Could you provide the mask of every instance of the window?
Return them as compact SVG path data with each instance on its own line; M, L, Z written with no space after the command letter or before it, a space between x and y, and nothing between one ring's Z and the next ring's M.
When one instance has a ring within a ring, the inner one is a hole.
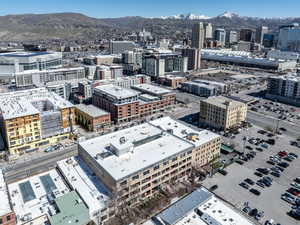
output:
M139 178L139 175L136 175L132 177L132 180L135 180Z
M7 221L10 221L11 220L11 216L9 214L6 218Z
M121 185L126 185L127 184L127 180L125 180L121 182L120 185L123 186Z
M148 170L146 171L144 171L143 174L144 176L150 173L150 171Z
M156 166L152 169L157 170L161 167L158 165Z
M1 217L0 220L0 224L3 224L3 221Z
M166 161L164 162L163 163L164 166L168 165L169 161Z
M177 159L177 157L174 157L172 160L172 162L176 161Z

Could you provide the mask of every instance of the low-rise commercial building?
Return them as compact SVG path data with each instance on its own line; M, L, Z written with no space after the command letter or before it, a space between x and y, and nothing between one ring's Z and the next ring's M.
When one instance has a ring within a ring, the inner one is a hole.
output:
M99 131L103 130L111 124L110 115L110 113L103 110L93 105L78 104L80 105L75 105L75 108L76 122L86 128L87 130L92 131Z
M15 213L13 211L11 207L11 204L9 199L7 186L5 181L4 178L3 171L4 170L0 169L0 198L1 202L0 211L0 224L3 225L15 225L16 223Z
M241 102L237 101L221 96L211 97L205 100L201 100L200 105L200 109L199 122L203 125L209 126L218 129L226 130L237 126L242 123L246 119L247 109L247 105Z
M53 144L69 137L72 131L73 126L75 123L75 116L73 104L67 101L56 94L48 91L44 88L38 88L21 91L2 93L0 96L0 115L1 133L7 148L12 157L25 152L29 152L38 150L40 146L44 146L49 144Z
M171 87L171 88L175 89L182 86L180 85L187 80L185 77L173 75L164 75L166 76L159 77L157 81L160 84Z
M230 224L245 225L255 225L250 220L217 197L215 195L204 188L199 188L190 194L179 200L174 203L166 209L161 212L154 217L147 223L150 225L205 225L209 224L216 225L226 225Z
M186 179L190 174L193 167L201 166L207 164L210 160L219 156L220 152L220 136L209 131L196 131L184 125L179 122L167 117L150 123L146 123L91 139L80 143L79 146L79 156L93 171L98 178L105 184L114 195L116 206L126 203L129 205L135 205L146 199L150 198L159 191L162 186L173 183Z
M34 225L43 224L48 221L48 217L55 214L59 213L54 204L54 200L68 193L69 189L66 185L63 179L57 172L54 168L52 170L33 176L8 184L9 195L11 200L16 217L18 225Z

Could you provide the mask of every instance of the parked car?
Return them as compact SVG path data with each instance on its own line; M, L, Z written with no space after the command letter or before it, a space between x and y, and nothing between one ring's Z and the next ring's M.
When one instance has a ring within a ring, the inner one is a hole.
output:
M244 182L243 182L239 184L240 186L246 189L249 189L249 185Z
M277 164L277 165L281 167L286 168L290 165L289 164L285 162L281 162Z
M218 185L214 185L212 186L211 186L209 190L211 191L215 191L218 187Z
M255 173L254 171L254 175L259 176L257 177L262 177L263 175L263 174L256 171Z
M243 181L251 185L254 185L255 183L252 179L248 178L247 178Z
M275 162L271 161L273 160L269 160L265 162L271 165L275 165Z
M261 173L265 175L268 175L269 174L269 170L265 168L257 168L256 170Z
M219 169L218 172L223 175L225 176L229 173L228 172L222 169Z
M245 164L244 163L244 162L240 160L236 160L235 162L241 165Z
M247 207L244 207L242 211L247 214L251 211L251 208L249 206L245 206Z
M279 177L278 178L280 177L280 173L279 172L271 171L273 172L269 173L275 177Z
M249 216L251 216L255 217L258 212L259 211L255 208L253 209L249 212Z
M249 191L254 194L256 195L260 195L260 191L256 190L258 189L251 188Z

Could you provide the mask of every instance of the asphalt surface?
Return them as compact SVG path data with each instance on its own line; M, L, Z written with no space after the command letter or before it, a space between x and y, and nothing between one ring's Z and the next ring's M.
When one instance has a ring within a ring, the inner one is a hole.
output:
M77 155L78 151L78 149L77 144L66 149L48 154L39 158L34 159L30 161L28 161L21 163L15 164L11 164L3 168L6 181L9 183L15 182L16 181L48 170L55 167L56 163L56 162L69 157Z
M298 138L300 135L300 126L293 123L288 122L281 120L279 120L279 124L278 121L278 119L268 116L263 115L255 112L249 111L247 113L247 120L255 125L256 125L263 128L269 127L275 129L276 129L277 125L278 124L278 128L281 127L287 128L286 129L285 133L284 131L283 133L288 136L295 138Z

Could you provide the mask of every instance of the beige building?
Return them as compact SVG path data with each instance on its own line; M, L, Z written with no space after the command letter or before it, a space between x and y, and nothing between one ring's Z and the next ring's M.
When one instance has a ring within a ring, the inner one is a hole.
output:
M54 144L64 139L69 138L72 131L72 128L75 123L75 114L73 104L72 104L56 94L48 91L44 88L37 88L21 91L2 93L0 96L0 117L1 133L5 143L6 147L9 151L10 155L15 156L23 154L25 152L32 152L38 150L40 147Z
M207 99L201 101L200 106L200 112L199 121L200 123L214 128L219 129L225 130L236 126L240 124L241 122L245 121L247 112L247 105L241 102L237 101L221 96L214 97L210 97Z
M112 133L97 137L80 143L79 146L79 155L89 166L93 171L113 194L117 200L116 202L128 203L130 205L135 205L146 199L151 197L161 189L164 185L177 183L180 180L187 179L191 173L193 167L203 166L213 159L219 156L220 152L220 136L209 131L203 130L201 131L193 130L180 122L167 117L156 120Z

